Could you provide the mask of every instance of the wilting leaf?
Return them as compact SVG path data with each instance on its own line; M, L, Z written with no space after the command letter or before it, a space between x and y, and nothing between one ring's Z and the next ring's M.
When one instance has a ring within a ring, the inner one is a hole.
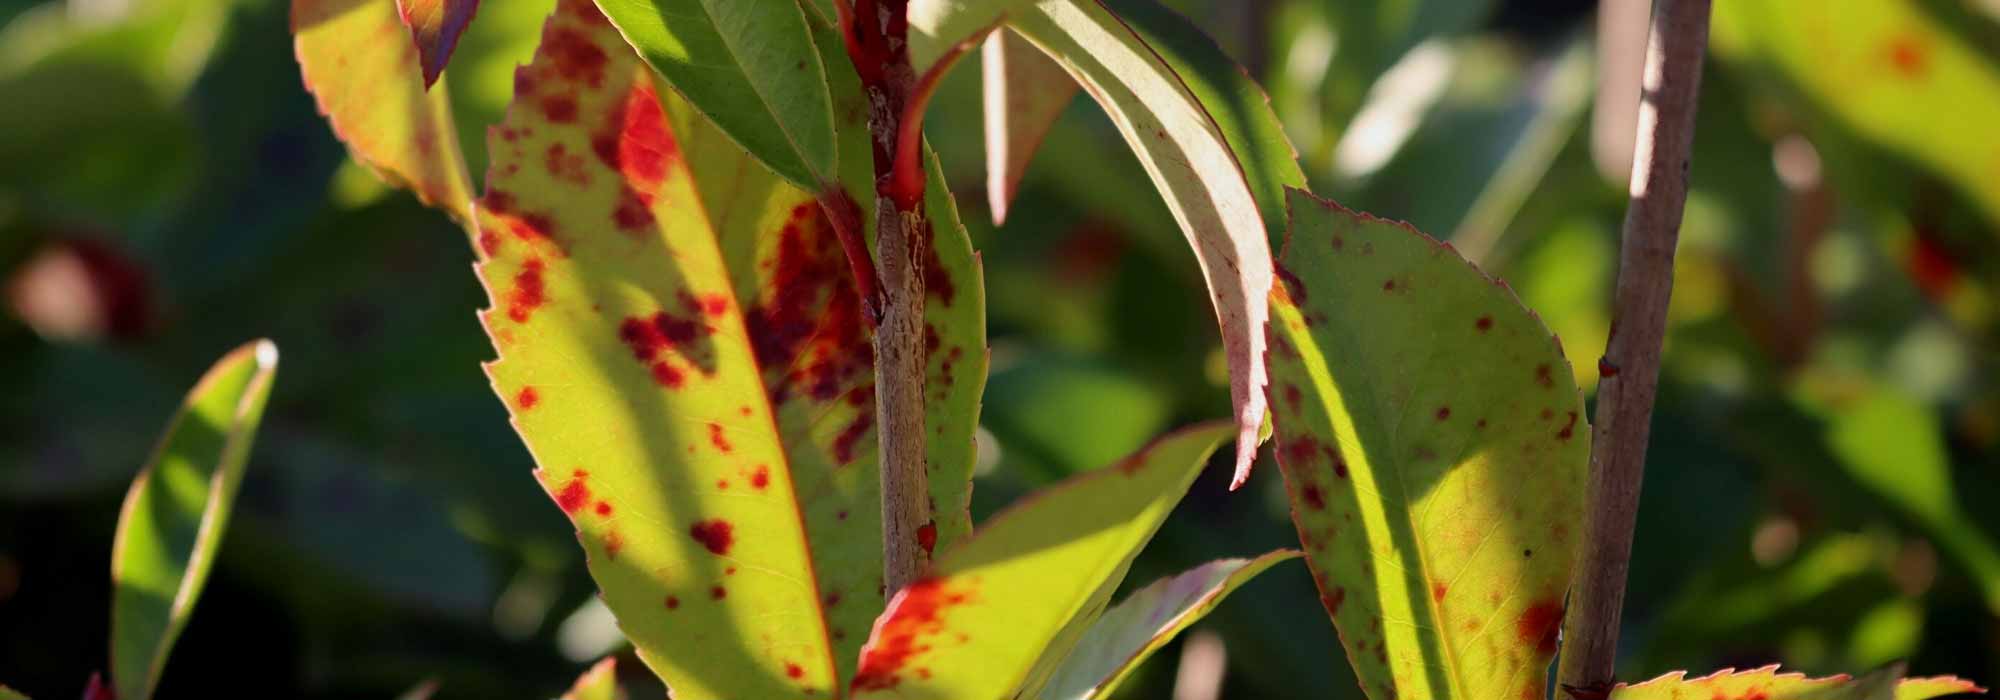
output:
M2000 142L1991 138L1993 114L2000 114L2000 74L1982 54L1936 20L1918 2L1899 0L1859 3L1800 3L1766 0L1719 4L1714 19L1715 48L1724 57L1763 64L1855 131L1935 170L1977 201L1992 220L2000 221Z
M306 86L338 136L356 158L393 184L412 189L423 202L444 209L460 222L468 221L473 193L445 90L426 92L417 49L399 18L395 0L293 0L291 18L297 56Z
M488 372L539 465L539 479L576 526L602 597L641 656L683 698L832 696L849 678L868 625L881 609L880 529L870 343L842 248L816 199L763 168L660 82L588 2L564 0L545 28L542 47L518 78L515 104L490 139L493 163L479 208L480 273L494 306L482 316L500 356ZM978 398L985 374L983 294L969 243L933 163L930 208L938 231L928 264L929 451L941 547L963 533Z
M1271 286L1269 241L1279 237L1283 186L1303 186L1305 180L1260 90L1195 28L1150 0L1115 1L1119 14L1098 0L1052 0L1021 11L1011 25L1060 63L1106 111L1137 154L1193 246L1211 291L1231 372L1231 391L1238 430L1235 486L1247 478L1266 406L1260 388L1266 384L1263 329L1269 316L1264 298Z
M1296 190L1290 199L1292 229L1279 272L1284 281L1272 294L1271 358L1276 450L1310 567L1366 693L1376 699L1540 697L1560 626L1583 499L1590 433L1568 364L1543 325L1504 288L1435 240L1405 226L1348 211Z
M898 593L876 624L851 687L855 698L1031 697L1046 682L1106 604L1136 555L1178 501L1229 428L1219 421L1172 433L1118 463L1067 480L1027 498L1012 509L995 517L964 543L935 559L930 574Z
M1685 672L1677 671L1643 683L1620 686L1611 695L1612 700L1675 700L1681 698L1712 698L1732 700L1875 700L1893 695L1894 700L1921 700L1962 693L1984 693L1982 689L1968 681L1952 677L1905 679L1895 683L1893 693L1882 693L1893 677L1885 676L1853 680L1844 675L1810 679L1799 673L1777 673L1778 666L1773 665L1749 671L1724 670L1698 679L1685 679Z
M138 700L150 697L173 644L191 614L220 546L276 369L277 350L268 340L245 344L223 357L196 383L169 424L151 459L134 481L123 504L112 553L111 673L117 697Z
M1928 407L1893 390L1878 390L1835 409L1827 435L1830 447L1844 469L1862 484L1918 523L1980 583L1990 609L2000 610L2000 552L1957 503L1942 426Z
M838 152L827 72L803 8L794 0L602 0L601 7L643 57L696 108L764 163L798 186L815 190L834 177Z
M984 123L987 165L987 191L990 210L996 226L1004 222L1006 214L1034 152L1080 87L1060 66L1021 39L1004 30L991 33L984 42L982 60L984 95Z
M607 657L596 664L579 677L570 689L562 696L560 700L619 700L627 696L617 683L616 657Z
M1046 700L1077 700L1108 697L1121 681L1174 636L1207 614L1237 588L1270 567L1300 555L1297 550L1279 550L1251 559L1231 559L1214 561L1150 585L1135 592L1103 614L1084 635L1040 696Z
M478 7L479 0L396 0L399 16L410 32L418 52L425 87L433 85L448 63L460 36L471 21Z

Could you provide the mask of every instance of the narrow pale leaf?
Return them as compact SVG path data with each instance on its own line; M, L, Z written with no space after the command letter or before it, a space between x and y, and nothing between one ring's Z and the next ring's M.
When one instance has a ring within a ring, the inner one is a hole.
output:
M957 43L974 36L983 29L1029 9L1036 0L909 0L907 12L909 27L909 53L911 64L919 75L928 70Z
M342 142L347 145L354 158L394 185L411 189L423 202L443 209L461 222L468 221L473 192L445 90L426 91L417 47L398 16L396 0L293 0L291 21L296 55L306 87Z
M989 34L982 49L983 90L988 202L996 226L1002 224L1033 154L1080 87L1061 66L1005 29Z
M1297 190L1290 199L1291 232L1272 297L1272 394L1277 453L1309 565L1365 692L1374 699L1543 697L1546 667L1554 653L1581 515L1590 435L1581 399L1559 345L1503 284L1490 279L1446 246L1408 227L1345 210Z
M627 696L617 683L616 657L607 657L594 665L578 678L571 688L559 700L620 700Z
M1040 696L1046 700L1081 700L1107 697L1152 654L1220 604L1234 590L1276 564L1300 556L1297 550L1278 550L1253 559L1221 559L1156 582L1129 595L1092 624Z
M112 553L111 674L117 697L138 700L150 697L175 641L193 611L221 543L276 370L277 349L267 340L245 344L223 357L191 389L151 457L132 484L122 507Z
M899 592L876 623L851 687L855 698L953 698L1034 696L1105 605L1141 547L1149 540L1229 430L1227 424L1211 423L1170 434L1117 463L1070 479L1029 497L992 520L958 547L940 554L929 575Z
M1234 487L1245 480L1254 457L1265 410L1264 328L1269 318L1264 299L1271 286L1270 240L1282 221L1282 186L1303 186L1304 180L1260 91L1187 22L1149 0L1118 1L1119 15L1100 0L1047 0L1013 17L1011 25L1061 64L1105 110L1144 165L1194 249L1211 292L1231 373L1231 392L1238 432Z
M575 524L603 599L644 661L682 698L830 697L850 678L868 625L882 609L879 506L870 343L842 249L817 199L768 170L662 84L588 1L563 0L544 30L542 47L518 76L515 103L490 138L493 162L479 207L480 274L493 305L482 317L501 358L487 369L538 464L542 484ZM941 544L963 534L978 398L986 371L982 290L972 250L933 162L931 212L938 228L927 264L930 457Z
M2000 141L1992 138L1994 115L2000 114L2000 68L1914 0L1886 0L1852 3L1798 3L1781 0L1745 0L1717 4L1714 29L1716 53L1732 60L1757 63L1776 72L1808 98L1858 133L1934 170L1974 199L1992 220L2000 222Z
M1611 695L1612 700L1678 700L1685 698L1732 700L1874 700L1885 690L1869 679L1854 680L1845 675L1809 679L1801 673L1779 673L1776 665L1741 672L1727 669L1697 679L1687 679L1684 671L1676 671L1639 684L1619 686ZM1905 679L1894 685L1894 700L1921 700L1965 693L1984 693L1982 689L1968 681L1950 677ZM1887 676L1880 681L1892 681Z
M802 188L815 189L835 176L837 149L828 75L803 8L794 0L600 0L604 12L652 67L697 109L769 167Z
M410 32L418 52L425 88L433 85L448 63L460 37L473 18L480 0L396 0L399 16Z

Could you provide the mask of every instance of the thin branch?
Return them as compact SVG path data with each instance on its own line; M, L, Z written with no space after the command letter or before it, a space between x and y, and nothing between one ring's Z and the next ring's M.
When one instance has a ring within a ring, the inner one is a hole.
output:
M882 298L881 320L875 331L876 422L878 435L885 595L891 595L915 580L926 570L935 526L931 518L925 448L925 361L923 318L926 292L923 265L930 242L930 224L923 209L922 178L917 179L912 190L898 191L895 175L900 127L918 81L907 53L907 0L856 0L843 29L851 57L867 93L877 190L877 241Z
M1611 335L1601 361L1584 537L1566 621L1560 678L1566 691L1575 698L1603 698L1611 688L1629 561L1673 278L1673 260L1686 198L1692 140L1711 9L1710 0L1656 0L1645 65L1628 208L1623 229Z

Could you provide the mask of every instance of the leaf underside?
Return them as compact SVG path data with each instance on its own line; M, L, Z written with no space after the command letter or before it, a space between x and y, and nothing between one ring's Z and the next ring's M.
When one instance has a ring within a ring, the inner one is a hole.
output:
M1116 464L1082 474L1030 496L992 520L961 545L936 558L929 574L898 594L876 624L851 687L855 698L907 698L1032 697L1045 684L1107 603L1135 555L1177 503L1230 427L1222 423L1211 423L1169 434Z
M871 346L840 245L815 197L767 170L662 83L587 1L563 0L547 25L536 58L517 75L515 103L490 139L493 162L478 209L479 274L494 305L481 316L500 356L487 370L538 464L540 481L575 525L604 600L645 662L666 680L678 698L836 696L851 675L869 624L882 608L880 530ZM929 206L937 231L926 262L929 454L939 547L950 547L967 532L973 433L986 364L982 287L970 245L933 160ZM829 197L855 190L837 184Z
M427 88L434 84L448 63L460 37L475 15L480 0L396 0L399 17L408 28L419 56L424 84Z
M1611 700L1694 700L1898 700L1920 700L1967 693L1984 693L1983 689L1968 681L1954 677L1940 677L1897 679L1892 675L1878 674L1857 680L1841 675L1811 679L1799 673L1779 673L1776 664L1748 671L1723 670L1697 679L1687 679L1684 672L1672 672L1642 683L1618 686L1611 695Z
M1001 225L1035 151L1080 88L1060 66L1019 37L1001 29L986 37L982 51L984 129L985 133L988 203L995 225Z
M1589 439L1581 398L1556 341L1502 284L1491 280L1446 246L1405 226L1353 213L1295 190L1290 198L1291 234L1272 296L1271 359L1276 451L1309 565L1365 692L1375 699L1542 697L1547 666L1554 652L1582 509Z
M291 21L296 55L306 87L342 142L346 144L354 157L390 183L413 190L421 201L444 210L461 222L468 222L473 191L445 90L426 91L418 50L398 15L396 0L293 0Z
M1058 62L1102 106L1141 161L1197 254L1216 310L1231 377L1231 394L1238 430L1235 487L1248 477L1265 411L1264 329L1269 316L1264 299L1271 286L1270 240L1281 219L1280 185L1303 186L1304 180L1262 95L1225 57L1184 20L1148 1L1116 2L1121 15L1099 0L1048 0L1011 16L1010 25Z
M151 696L170 650L192 612L221 543L276 370L276 349L266 340L240 346L219 360L191 389L148 462L135 479L123 504L112 552L111 674L117 697L140 700Z
M1229 559L1213 561L1180 574L1160 580L1127 596L1093 623L1041 694L1043 700L1081 700L1107 697L1154 652L1171 641L1174 636L1213 610L1231 592L1272 566L1301 555L1297 550L1279 550L1251 559Z

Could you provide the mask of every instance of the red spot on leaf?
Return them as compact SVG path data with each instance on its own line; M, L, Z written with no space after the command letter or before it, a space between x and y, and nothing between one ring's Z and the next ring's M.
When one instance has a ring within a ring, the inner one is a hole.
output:
M917 656L930 650L932 645L924 643L924 638L937 636L945 632L944 619L948 610L969 601L968 593L947 591L941 578L926 578L911 584L900 593L891 610L878 623L875 637L866 648L858 670L849 687L856 691L885 690L899 685L906 669Z
M501 240L497 234L490 230L484 230L482 229L478 237L478 245L488 258L495 256L499 252Z
M587 482L589 472L579 469L573 471L572 478L555 496L555 500L561 509L568 513L574 514L590 501L590 492Z
M936 543L937 535L937 530L935 521L930 521L921 526L917 532L917 539L919 544L927 554L933 552Z
M557 95L545 98L541 103L544 116L552 123L573 123L577 117L577 104L573 96L565 95Z
M1519 640L1525 644L1534 644L1538 653L1546 655L1554 653L1564 611L1559 600L1546 600L1534 604L1523 611L1515 623L1515 631Z
M615 559L622 549L623 543L622 535L615 530L607 534L603 545L608 559Z
M680 605L680 600L675 596L669 595L664 598L664 607L669 610L677 609Z
M716 600L721 600L727 598L727 591L722 585L716 585L711 587L710 591L711 599Z
M1449 406L1440 406L1435 412L1435 419L1438 421L1445 421L1449 419L1451 415L1451 410Z
M1889 62L1902 77L1913 80L1923 78L1928 71L1930 49L1919 36L1905 34L1890 40L1885 49L1885 54Z
M1431 591L1433 601L1442 602L1448 593L1448 586L1443 583L1433 583Z
M517 406L524 411L533 409L538 404L539 398L538 394L535 388L531 386L527 386L522 388L517 395Z
M1301 498L1311 510L1317 511L1324 510L1326 504L1323 491L1318 484L1306 484L1301 490Z
M758 465L751 475L750 480L752 487L758 490L762 490L768 487L770 479L770 474L768 466L764 465Z
M733 452L733 447L727 438L723 426L718 423L712 422L708 424L708 433L711 444L720 452L727 454Z
M1493 318L1489 315L1484 315L1475 320L1475 327L1479 332L1484 333L1490 331L1494 323Z
M1559 440L1567 441L1573 437L1574 428L1579 417L1577 412L1569 410L1567 424L1556 434Z
M598 501L595 505L594 510L598 515L607 517L613 514L614 510L614 506L607 501Z
M601 86L604 80L607 55L591 41L589 36L572 28L557 25L549 27L544 34L539 52L540 56L548 59L555 72L564 80L583 83L593 87Z
M1553 378L1551 366L1545 362L1536 367L1535 372L1535 378L1536 382L1545 388L1553 388Z
M835 459L842 465L850 463L855 459L855 449L860 440L872 426L873 416L872 412L865 411L855 416L852 421L836 438L832 446Z
M554 143L549 145L544 154L544 167L551 177L559 181L581 186L589 185L590 179L583 156L569 152L563 143Z
M733 544L733 529L731 523L721 519L712 519L694 523L690 528L690 536L713 554L726 555Z
M755 305L743 314L759 366L784 372L777 377L766 377L772 403L783 403L797 391L821 401L834 400L871 373L873 358L843 249L821 207L812 201L799 204L777 235L777 251L773 257L760 263L768 275Z
M1278 290L1287 296L1293 304L1302 304L1306 302L1308 297L1308 291L1302 280L1283 266L1279 265L1275 267L1275 273L1284 284Z
M1383 291L1388 292L1393 292L1397 287L1395 280L1391 279L1385 281L1382 286Z
M785 672L788 677L794 679L801 679L804 675L804 669L796 663L788 662L785 665Z
M1283 388L1284 399L1293 412L1296 413L1300 410L1300 406L1302 402L1302 393L1296 385L1286 384Z
M1344 602L1345 595L1344 588L1336 586L1332 589L1330 593L1322 593L1321 598L1322 604L1330 614L1338 614L1340 608Z
M543 275L545 264L538 258L529 258L515 276L513 290L509 293L507 314L510 319L518 323L526 323L534 311L547 301Z

